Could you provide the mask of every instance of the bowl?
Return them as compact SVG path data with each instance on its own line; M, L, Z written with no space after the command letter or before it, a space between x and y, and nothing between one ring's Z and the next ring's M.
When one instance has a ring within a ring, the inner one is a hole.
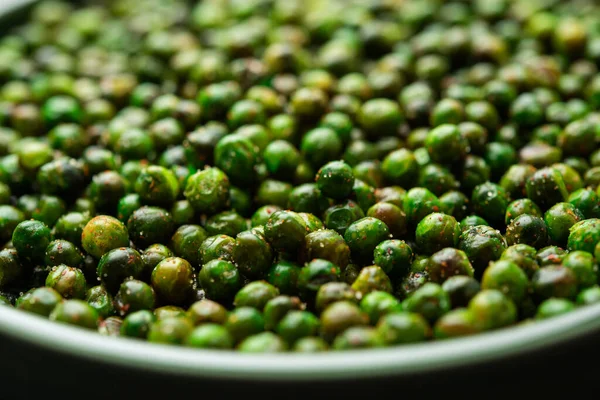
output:
M367 396L387 390L402 396L412 392L420 395L484 390L487 394L513 393L524 385L535 386L537 395L547 391L556 394L563 382L567 388L572 385L571 379L577 379L577 386L595 383L597 372L592 369L573 368L580 363L592 361L599 355L600 304L578 309L566 315L543 321L503 329L466 338L372 350L359 350L321 354L287 354L257 355L192 349L147 343L132 339L101 336L97 333L54 322L7 307L0 307L0 374L3 384L0 394L17 398L28 398L41 389L46 393L57 393L62 399L87 397L118 398L154 398L180 394L199 396L216 393L221 397L244 396L307 398L339 396ZM0 0L0 27L6 29L26 16L27 9L36 0ZM548 386L548 376L553 382Z

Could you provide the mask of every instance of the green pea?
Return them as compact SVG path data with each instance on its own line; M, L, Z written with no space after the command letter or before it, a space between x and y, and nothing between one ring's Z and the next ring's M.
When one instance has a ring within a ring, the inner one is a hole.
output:
M188 301L192 294L196 281L193 268L189 262L181 258L175 257L169 257L159 262L152 272L151 280L151 284L158 298L175 305L184 304Z
M282 319L292 310L303 310L305 306L298 297L292 297L285 295L279 295L269 300L265 306L263 312L266 330L274 330Z
M539 269L539 266L536 257L537 253L535 248L526 244L516 244L508 247L504 250L500 257L501 260L508 260L513 262L519 266L526 274L530 279L535 272Z
M544 212L553 205L567 200L568 194L562 177L558 170L550 168L544 168L537 171L527 179L526 187L527 197L534 201Z
M274 213L270 216L265 226L265 237L271 244L276 251L293 252L297 250L304 241L307 231L307 226L303 219L296 212L282 210Z
M513 302L499 290L493 289L487 289L480 292L472 298L468 305L468 311L472 314L474 324L477 329L486 330L491 330L500 328L514 324L517 319L517 311Z
M412 293L401 303L404 311L412 312L420 314L429 322L433 324L437 319L450 310L450 300L448 296L439 285L431 282L428 282Z
M433 330L435 339L445 339L470 335L477 333L481 330L476 326L473 315L467 308L458 308L449 312L441 317L436 323Z
M85 300L91 307L95 309L98 314L101 318L106 318L112 315L116 312L112 295L107 291L105 287L101 285L97 285L92 287L87 290Z
M425 145L432 160L441 164L451 164L465 157L467 149L467 142L461 135L459 130L456 125L448 124L443 124L431 130L428 134L425 143Z
M171 205L177 199L179 192L179 184L173 172L163 167L152 165L141 170L135 182L135 190L145 204L151 205L164 206Z
M323 221L326 228L331 229L342 235L344 235L349 226L360 219L364 218L364 213L357 203L351 200L347 200L343 202L332 206L326 209L323 215Z
M478 225L466 229L462 233L459 240L458 248L465 252L475 270L475 275L480 277L490 261L498 260L506 247L506 241L498 231L488 226L482 225Z
M203 299L192 304L187 311L187 315L194 324L196 326L204 324L222 324L226 321L228 313L227 309L219 303L207 299Z
M325 196L339 200L346 198L351 193L354 182L354 176L351 167L343 161L334 161L326 164L318 171L315 179L318 188Z
M71 299L57 304L49 316L50 320L73 325L83 328L90 329L97 329L99 318L98 314L95 309L82 300L76 299Z
M273 250L270 244L266 239L263 232L257 228L241 232L236 237L236 242L233 251L233 257L237 266L242 274L251 277L260 277L264 275L272 265L273 257Z
M155 322L156 318L152 312L148 310L140 310L127 315L124 319L120 329L121 336L143 339L146 339L150 330L150 326Z
M544 247L547 244L548 238L547 226L542 218L528 214L521 214L507 226L505 236L508 245L519 244L527 244L533 247L538 248Z
M235 265L229 261L214 259L203 265L198 275L198 283L204 290L208 298L215 301L232 299L236 292L241 288L242 284L241 278Z
M230 185L228 176L222 171L214 167L202 170L197 172L188 178L184 193L185 198L189 201L193 208L200 213L207 213L212 214L227 206L229 198L229 193Z
M598 268L593 255L584 251L577 250L568 253L563 259L562 264L573 271L577 277L579 289L590 287L597 283L597 270Z
M424 217L432 213L440 212L442 208L442 205L438 198L431 192L428 189L416 187L409 190L406 194L403 200L403 209L406 214L408 222L412 225L416 226Z
M260 333L264 330L264 318L261 312L251 307L239 307L230 312L224 326L229 332L236 344L251 336Z
M590 253L594 253L596 245L600 240L600 219L594 218L576 222L570 229L567 244L568 250L572 251L577 250L582 250Z
M481 290L481 285L476 279L471 276L465 275L454 275L445 280L442 285L442 289L447 293L450 299L451 307L454 309L466 307L471 299Z
M497 227L504 223L507 208L510 200L507 194L502 187L491 182L486 182L475 187L472 192L471 201L473 211L482 217L492 225Z
M137 247L146 247L155 243L166 243L173 233L174 226L171 214L164 209L152 206L143 206L134 211L129 218L127 224L127 229L131 240Z
M600 287L596 285L585 289L579 292L576 299L576 305L582 305L595 304L600 302Z
M581 188L571 193L566 201L572 205L582 214L584 218L588 219L592 218L596 218L600 216L600 201L598 196L593 190L586 188Z
M336 281L340 280L341 273L338 266L324 259L314 259L302 267L298 275L297 285L301 297L307 299L313 299L320 287L328 282Z
M37 288L33 288L26 292L17 299L15 304L16 308L39 315L46 317L48 317L53 310L63 299L61 295L55 290L49 287L41 287Z
M533 276L531 281L534 293L541 301L552 297L565 298L570 299L575 297L577 293L577 289L578 281L576 273L571 269L562 265L548 265L540 268Z
M332 341L337 335L354 326L364 326L368 324L368 316L363 313L356 304L346 301L338 301L331 304L322 312L320 317L321 325L321 331L327 341Z
M459 225L454 217L441 213L431 213L421 220L418 225L415 233L417 246L425 254L431 254L444 248L456 246L461 232Z
M86 292L86 281L82 271L77 268L66 266L63 263L52 268L46 280L45 285L56 290L64 298L71 299L69 298L84 299Z
M338 266L343 271L349 262L350 248L342 236L333 230L326 229L324 230L318 230L305 236L305 245L306 259L310 260L318 258L327 260Z
M226 328L220 325L212 323L207 323L197 327L189 333L185 340L185 345L190 347L214 349L219 349L221 350L233 348L234 342L232 336Z
M98 259L111 250L120 247L124 247L129 245L129 234L125 225L115 218L107 215L100 215L89 220L83 229L81 239L83 249L89 254Z
M409 149L399 149L391 152L383 159L381 166L382 171L385 181L393 185L398 185L408 187L415 183L418 177L418 173L419 171L416 157Z
M190 335L194 328L194 327L190 320L185 317L179 316L181 317L171 317L157 320L151 324L149 331L147 335L147 341L155 343L161 343L175 345L183 345L186 338Z
M527 292L529 282L526 273L516 264L507 260L501 260L490 263L484 272L481 283L482 290L491 289L495 289L500 291L512 300L514 304L520 304Z
M255 281L248 284L238 291L234 299L234 307L253 307L259 310L263 310L267 302L273 298L279 295L279 290L274 286L264 281Z
M537 319L546 319L554 317L563 314L567 313L575 309L575 304L567 299L555 298L550 298L541 303L538 307L535 317Z
M123 281L127 278L131 277L137 280L141 275L144 268L143 261L139 252L132 248L126 247L118 247L107 252L101 257L97 267L97 275L101 282L110 293L116 293Z

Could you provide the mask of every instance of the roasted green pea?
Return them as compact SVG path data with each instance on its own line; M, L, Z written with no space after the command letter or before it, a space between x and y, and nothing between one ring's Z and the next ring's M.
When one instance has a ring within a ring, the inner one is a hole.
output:
M562 264L573 271L577 277L578 285L579 289L586 288L595 285L597 282L597 273L598 267L592 254L584 251L577 250L568 253L563 259Z
M471 299L467 308L472 315L474 324L477 329L486 330L491 330L501 328L515 323L517 319L517 311L513 302L499 290L491 289L481 291Z
M402 306L405 311L412 312L420 314L431 323L450 310L450 300L448 296L439 285L431 282L428 282L412 293L402 302Z
M424 217L432 213L436 213L442 211L442 205L438 198L432 193L428 189L417 187L409 190L404 197L403 202L403 209L406 214L408 222L412 225L416 226Z
M274 213L269 217L264 229L265 237L271 244L275 250L286 252L294 252L301 246L307 233L307 226L303 219L295 212L282 210Z
M522 214L513 220L507 227L505 237L508 245L519 244L527 244L533 247L538 248L544 247L547 244L548 238L547 226L542 218L528 214Z
M174 305L185 304L190 298L195 287L195 278L193 268L189 262L181 258L175 257L169 257L158 263L152 272L151 281L152 287L156 293L157 297L162 300Z
M242 285L242 280L235 265L228 261L215 259L203 265L198 275L198 283L205 291L208 298L215 301L231 299Z
M490 289L494 289L498 290L508 297L516 304L520 304L526 294L528 287L528 278L524 271L516 264L507 260L500 260L491 263L486 269L482 277L481 286L482 290Z
M170 238L174 228L171 214L164 209L152 206L143 206L133 212L129 218L127 224L127 228L131 240L137 247L146 247L155 243L165 243Z
M306 259L311 260L317 258L328 260L339 267L340 269L344 270L349 261L350 253L350 248L342 236L333 230L325 229L327 230L319 230L306 235L305 240L305 245Z
M588 188L581 188L571 193L566 201L572 205L582 214L584 218L588 219L593 218L598 218L600 215L600 200L598 195L592 190Z
M185 340L185 345L190 347L216 349L232 349L234 344L233 339L228 330L223 326L213 323L207 323L197 327L189 333Z
M565 250L557 246L548 246L539 250L536 254L536 260L540 267L557 264L561 264L563 259L566 254Z
M500 227L504 222L507 208L510 200L508 195L503 188L498 185L491 182L486 182L475 187L472 192L471 201L473 211L479 215L487 221L493 226Z
M46 279L45 285L56 290L63 298L75 298L82 299L85 297L86 289L86 281L82 271L76 268L61 264L52 268Z
M474 274L474 270L467 256L463 251L450 247L446 247L432 254L429 258L425 268L430 281L441 284L449 278L456 275L462 275L472 277Z
M576 305L584 305L595 304L600 302L600 287L596 285L590 287L579 292L576 299Z
M76 299L70 299L72 300L67 300L58 304L50 314L48 319L61 323L65 323L88 329L96 329L99 322L99 316L95 309L82 300Z
M135 338L146 339L151 325L155 322L156 318L152 312L148 310L140 310L127 315L124 319L120 329L120 332L122 336Z
M526 188L527 197L534 201L544 212L553 205L559 202L563 202L567 200L568 194L562 176L558 170L551 168L544 168L537 171L527 179Z
M382 171L385 181L393 185L410 186L418 179L418 165L414 153L407 149L398 149L388 154L383 160L381 166Z
M442 289L448 294L451 306L453 309L466 307L471 299L481 290L481 286L479 282L471 276L463 275L454 275L445 280L442 285Z
M543 216L538 206L529 199L525 198L516 200L508 204L506 211L505 222L508 225L516 218L523 214L526 214L537 217Z
M567 299L557 298L549 298L543 302L539 305L535 317L537 319L546 319L554 317L571 311L575 309L575 304Z
M303 310L305 306L298 297L292 297L284 295L280 295L273 298L266 303L263 312L266 330L274 330L282 319L291 311L296 310Z
M26 260L38 261L42 261L45 255L45 251L51 239L51 231L43 222L34 220L27 220L19 223L14 229L12 236L12 244L19 254L20 257Z
M259 310L263 310L267 302L273 298L279 295L279 290L274 286L264 281L255 281L248 284L238 291L234 299L233 303L235 307L253 307Z
M567 245L569 251L582 250L593 254L597 244L600 240L600 219L593 218L578 222L571 227Z
M47 287L40 287L31 289L19 297L16 301L15 306L19 309L46 317L48 317L52 311L63 299L61 295L54 289Z
M551 265L540 268L532 277L532 286L534 294L538 299L543 300L553 297L570 299L575 297L577 293L577 289L578 281L576 273L571 269L562 265Z
M236 241L233 252L233 257L237 266L242 274L251 277L262 277L272 265L273 257L273 250L270 244L266 239L262 230L254 227L253 229L241 232L236 237Z
M462 136L456 125L448 124L443 124L433 129L429 132L425 142L425 146L427 149L432 160L441 164L450 164L463 158L466 154L468 143Z
M374 249L380 242L390 237L389 230L385 224L380 220L370 217L366 217L352 223L344 233L344 237L351 251L353 259L367 261L372 260Z
M138 194L143 202L148 205L165 206L170 205L176 200L179 193L179 184L175 175L172 171L166 168L154 165L152 165L142 169L135 182L135 190Z
M506 248L506 241L498 231L488 226L482 225L477 225L469 228L463 231L459 240L458 248L465 252L475 270L475 275L480 277L487 266L489 262L499 259L502 253Z
M262 313L254 308L250 307L239 307L230 312L224 326L229 332L233 338L234 342L238 343L248 337L259 333L264 330L264 319Z
M124 280L130 277L137 279L143 274L144 266L141 256L137 250L127 247L119 247L109 251L102 256L97 266L97 275L101 282L110 293L116 293Z
M341 235L344 235L347 229L350 225L364 217L364 213L357 203L351 200L346 200L346 201L332 206L325 210L323 217L324 225L329 229L333 229Z
M100 285L89 288L88 291L87 289L85 300L91 307L95 309L98 314L101 318L106 318L112 315L116 312L114 305L113 298L110 293L108 293L105 287Z
M459 191L455 190L450 190L441 195L439 199L442 205L442 208L446 214L451 215L458 220L461 220L466 217L469 210L469 205L470 201L466 195Z
M431 213L421 220L417 226L415 234L416 239L416 243L420 251L426 254L431 254L444 248L456 246L461 232L459 225L454 217L441 213Z
M192 304L187 311L187 315L194 324L196 326L204 324L222 324L226 321L228 312L227 309L220 304L207 299L203 299Z
M193 208L200 213L206 213L213 214L228 205L230 184L228 176L218 169L213 167L199 171L188 178L184 193L185 198L189 201Z
M321 323L321 331L325 339L330 341L334 339L337 335L354 326L363 326L368 324L368 316L363 313L356 304L346 301L339 301L331 304L322 312L320 317Z
M147 283L134 279L130 279L122 283L116 296L115 297L115 305L120 314L123 316L136 311L145 309L150 310L154 308L155 300L154 290Z
M481 332L480 330L476 325L474 317L472 312L465 308L459 308L452 310L438 319L435 324L433 330L434 339L445 339L470 335Z
M324 259L314 259L302 267L298 275L297 285L300 294L302 298L313 299L321 286L328 282L339 281L341 276L341 272L338 266Z
M500 257L501 260L508 260L513 262L519 266L526 274L530 279L539 268L536 258L536 249L526 244L517 244L508 247L504 250Z
M81 237L82 248L89 254L98 259L111 250L116 248L129 246L129 234L127 229L124 224L117 219L107 215L100 215L89 220L83 229Z
M554 242L561 245L565 245L568 239L571 227L585 218L582 212L571 203L560 202L551 207L545 212L544 217L550 239Z
M162 343L174 345L180 345L184 344L185 339L190 335L194 328L194 326L188 318L181 316L179 317L171 317L162 319L158 319L151 324L147 337L147 341L155 343Z

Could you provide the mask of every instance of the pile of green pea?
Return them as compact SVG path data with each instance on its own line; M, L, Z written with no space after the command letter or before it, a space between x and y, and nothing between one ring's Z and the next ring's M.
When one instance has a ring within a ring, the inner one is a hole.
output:
M235 349L244 352L313 352L389 346L465 336L553 317L600 301L598 266L600 255L600 9L593 0L419 0L255 0L203 1L119 0L76 6L65 1L42 0L30 10L28 20L0 37L0 296L3 304L59 322L95 330L102 334L198 348Z

